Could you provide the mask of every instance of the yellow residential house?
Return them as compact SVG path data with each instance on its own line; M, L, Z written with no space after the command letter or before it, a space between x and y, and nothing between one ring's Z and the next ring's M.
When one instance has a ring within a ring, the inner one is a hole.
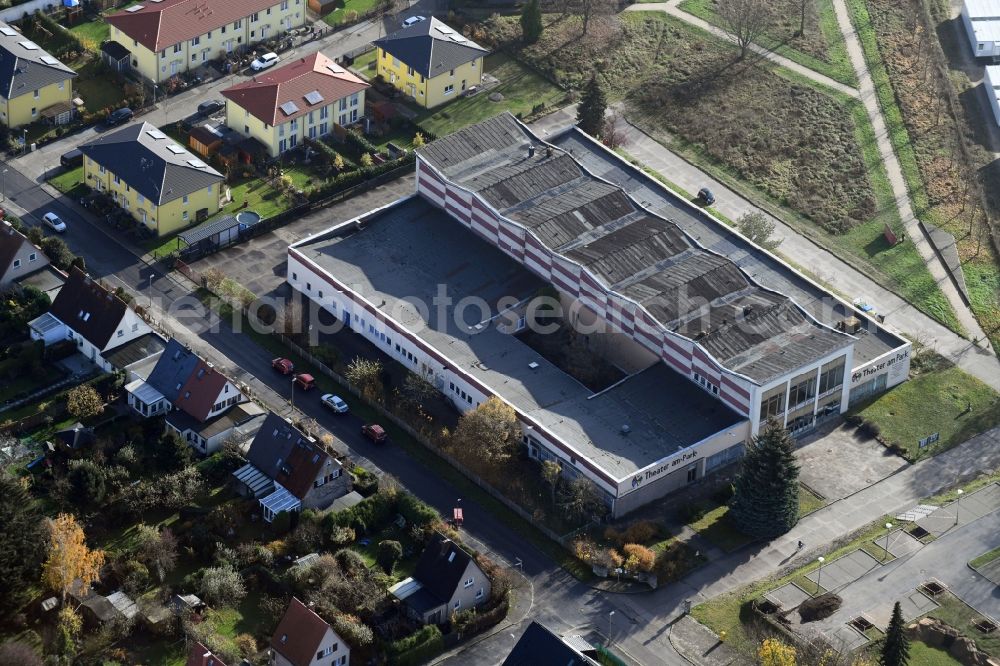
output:
M432 18L412 24L376 41L377 73L420 105L428 108L440 105L459 96L472 87L481 85L484 59L488 51L437 19Z
M56 124L68 123L72 118L73 79L76 73L26 38L8 24L0 22L0 123L8 127L17 127L45 119Z
M321 53L313 53L225 90L221 93L227 100L226 123L232 129L246 136L255 138L265 145L272 157L297 147L306 139L316 139L330 133L335 125L346 126L359 122L364 115L364 97L368 84Z
M166 235L208 218L219 210L224 176L148 123L136 123L104 135L95 141L79 146L84 155L84 182L97 191L108 193L116 203L157 235Z
M106 18L110 28L110 39L130 51L130 66L147 80L158 83L226 54L244 51L254 44L276 37L294 28L303 26L306 21L306 0L149 0L129 7Z

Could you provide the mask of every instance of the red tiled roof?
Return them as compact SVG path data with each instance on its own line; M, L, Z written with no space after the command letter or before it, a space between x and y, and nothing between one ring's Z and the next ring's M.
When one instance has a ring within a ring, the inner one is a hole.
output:
M177 43L199 36L257 12L279 4L280 0L164 0L160 2L146 2L142 9L132 12L124 10L108 16L106 21L154 52L158 52Z
M293 597L271 640L271 647L294 666L309 666L330 627L323 619L297 599Z
M368 88L368 84L321 53L314 53L245 82L222 91L222 95L248 111L257 118L273 126L304 115L311 110L328 105L335 101ZM305 96L315 90L323 97L315 103L310 103ZM294 103L298 110L290 114L284 112L280 106L290 102Z
M226 664L219 658L211 653L211 651L199 642L195 641L190 648L188 657L185 666L226 666Z
M205 421L227 381L227 378L200 358L196 366L181 389L174 403L174 405L199 421Z

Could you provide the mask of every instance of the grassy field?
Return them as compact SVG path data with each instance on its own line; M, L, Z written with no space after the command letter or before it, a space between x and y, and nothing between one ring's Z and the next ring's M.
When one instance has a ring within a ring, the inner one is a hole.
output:
M776 0L773 4L774 21L765 34L758 39L757 43L787 58L847 85L857 86L857 79L846 49L846 45L834 12L832 0L819 0L813 4L813 10L807 13L804 34L799 35L799 2L792 0ZM722 23L717 12L717 0L684 0L680 5L681 9L721 28Z
M97 53L102 43L109 38L110 32L110 26L102 19L96 19L98 20L79 22L68 29L81 40L88 49Z
M910 646L909 659L912 664L923 666L962 666L960 662L945 651L939 648L932 647L922 642L913 642Z
M364 15L368 12L373 11L379 4L381 0L342 0L338 3L338 7L331 12L323 16L323 21L334 27L357 21L359 17Z
M1000 423L1000 396L987 385L956 367L922 374L881 395L857 412L866 420L878 424L883 438L888 444L897 444L905 449L907 459L914 460L936 454ZM918 445L918 440L940 432L940 441L921 450Z
M124 89L116 80L101 69L100 61L96 59L91 59L80 66L77 70L78 76L73 83L75 93L84 100L86 109L91 112L95 112L105 108L110 109L121 108L125 95Z
M975 558L968 563L972 568L977 569L999 558L1000 558L1000 547L991 550Z
M925 74L930 68L923 66L927 57L914 23L920 3L912 0L846 0L858 32L895 151L918 217L953 234L956 238L974 312L995 348L1000 353L1000 266L990 244L987 226L977 213L976 192L965 185L981 171L986 195L999 207L996 169L985 168L994 158L979 147L970 144L961 136L970 132L960 104L957 118L953 117L948 100L949 88L970 85L964 74L955 71L953 79L942 80ZM967 153L963 154L958 148L960 141L966 141Z
M374 79L376 75L376 61L377 51L373 49L355 58L352 68L369 80Z
M485 58L484 71L500 80L499 86L470 97L460 97L437 110L426 110L416 119L419 126L440 137L505 111L524 116L529 115L534 107L541 104L551 106L559 104L565 98L565 92L502 53L495 53ZM488 93L499 93L504 96L501 102L490 102Z
M63 172L49 179L48 183L56 189L64 194L70 194L71 192L78 191L83 187L84 170L82 165L80 166Z

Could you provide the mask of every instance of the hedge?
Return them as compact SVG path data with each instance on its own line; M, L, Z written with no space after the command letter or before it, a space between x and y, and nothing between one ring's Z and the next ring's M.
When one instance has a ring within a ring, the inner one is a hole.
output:
M359 533L375 530L393 520L397 513L402 515L408 523L423 526L439 518L437 511L407 492L400 492L394 497L382 492L376 492L353 507L325 515L323 524L327 532L335 526L355 528Z
M408 493L403 493L399 495L398 506L398 512L406 519L409 524L414 525L423 526L435 521L439 518L439 514L435 509Z
M365 181L382 175L397 168L415 164L415 156L411 151L404 156L400 158L369 167L363 167L350 171L340 173L327 183L311 191L308 196L309 200L315 202L359 184Z
M444 641L441 633L436 625L426 625L413 634L390 644L388 650L389 662L397 666L414 666L426 662L444 650Z

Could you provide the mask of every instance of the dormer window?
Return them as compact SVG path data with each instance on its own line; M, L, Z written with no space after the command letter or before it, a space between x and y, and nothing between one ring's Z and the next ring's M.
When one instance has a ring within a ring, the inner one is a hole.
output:
M186 399L190 398L191 394L191 392L190 391L186 391L184 394L184 398Z
M474 583L474 579L475 578L471 577L464 582L464 587L467 588L472 587Z
M287 643L288 636L286 635L288 634L282 634L281 639L280 637L280 642L283 644Z
M454 561L455 555L456 553L453 551L449 553L448 558L448 562L450 563Z

